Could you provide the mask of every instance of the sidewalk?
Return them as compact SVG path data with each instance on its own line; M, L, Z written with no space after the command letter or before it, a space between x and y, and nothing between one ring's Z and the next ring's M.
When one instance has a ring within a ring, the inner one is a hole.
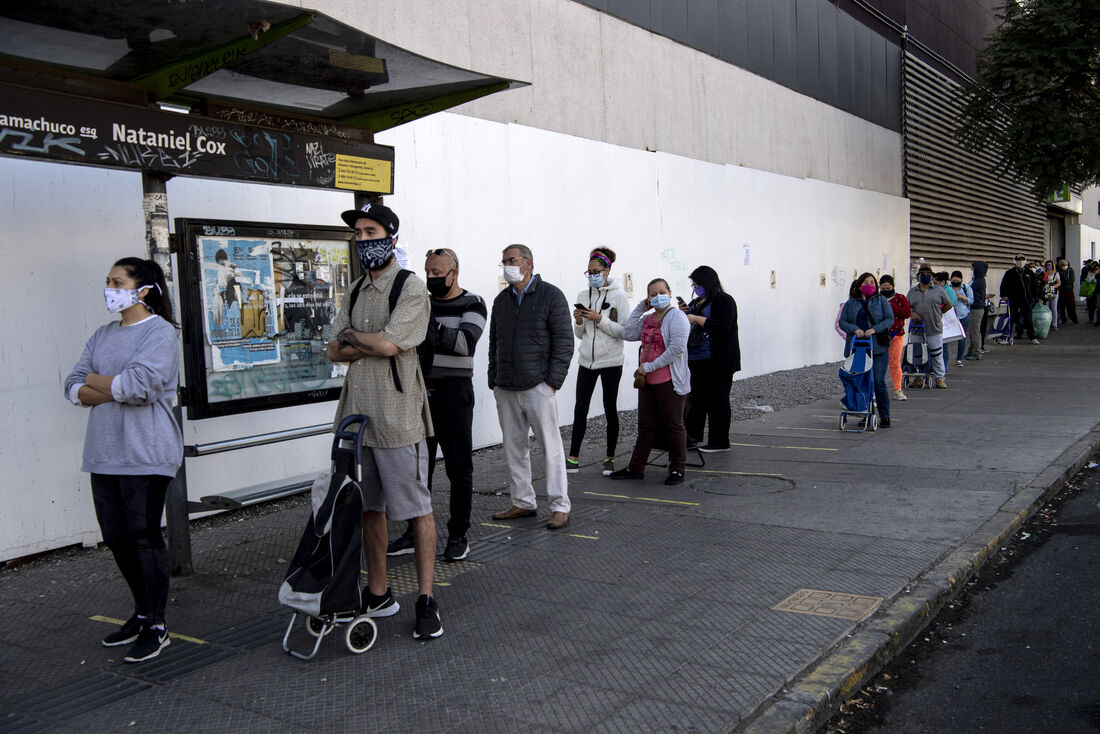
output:
M1100 447L1099 329L1084 324L1059 331L1040 346L997 347L982 360L948 371L949 390L909 391L909 401L892 404L893 427L862 435L837 431L838 403L834 398L733 423L733 452L706 455L706 467L690 470L684 486L664 487L665 469L652 466L643 482L612 482L594 464L569 477L574 509L569 526L558 533L545 531L546 507L537 519L501 524L489 516L508 505L507 495L476 494L470 556L457 564L437 564L438 597L445 632L437 641L411 639L415 578L411 555L391 560L391 582L402 612L379 622L380 640L363 656L350 655L340 639L326 639L316 660L303 663L282 653L280 642L289 614L274 598L305 523L305 501L240 522L228 522L193 533L196 574L174 581L168 623L176 638L157 660L134 666L120 662L123 649L103 649L97 642L129 609L126 590L104 549L0 573L0 732L213 731L651 732L690 731L809 732L884 659L901 648L967 575L1055 487ZM478 461L479 491L505 487L498 451ZM446 479L438 471L437 524L446 520ZM624 466L634 436L623 436L619 461Z

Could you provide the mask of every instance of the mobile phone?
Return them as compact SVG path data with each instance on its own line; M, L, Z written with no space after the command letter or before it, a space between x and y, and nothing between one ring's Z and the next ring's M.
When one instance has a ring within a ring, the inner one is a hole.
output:
M678 296L676 298L678 302L678 303L683 304L685 303L684 299L682 297Z
M574 305L576 309L583 310L587 310L588 307L584 305L579 303L575 303Z

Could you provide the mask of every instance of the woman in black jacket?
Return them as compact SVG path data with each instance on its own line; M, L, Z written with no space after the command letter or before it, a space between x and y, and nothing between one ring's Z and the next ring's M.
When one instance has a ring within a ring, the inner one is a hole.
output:
M690 304L680 304L692 325L692 336L689 340L689 369L691 377L691 390L686 411L685 424L689 444L703 442L705 424L709 421L709 433L707 443L698 449L705 452L721 452L730 450L729 432L731 417L730 398L733 376L741 367L737 320L737 307L734 299L724 291L717 273L713 268L704 265L695 269L689 277L693 285L694 297Z

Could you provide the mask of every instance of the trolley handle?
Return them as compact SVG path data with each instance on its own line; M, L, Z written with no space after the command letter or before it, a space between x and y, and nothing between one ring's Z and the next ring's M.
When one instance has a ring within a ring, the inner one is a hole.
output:
M345 441L354 442L355 464L357 468L362 466L362 454L363 438L369 419L366 415L354 414L345 417L339 424L335 433L336 443L333 449L333 459L336 460L336 453L341 442ZM357 431L348 430L354 424L360 424Z

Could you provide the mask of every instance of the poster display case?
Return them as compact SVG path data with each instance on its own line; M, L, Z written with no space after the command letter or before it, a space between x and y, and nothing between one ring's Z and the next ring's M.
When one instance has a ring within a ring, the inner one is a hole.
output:
M347 365L328 361L325 347L332 337L331 325L354 277L352 244L346 228L217 220L177 219L176 230L179 240L179 286L184 336L185 401L189 420L337 399Z

